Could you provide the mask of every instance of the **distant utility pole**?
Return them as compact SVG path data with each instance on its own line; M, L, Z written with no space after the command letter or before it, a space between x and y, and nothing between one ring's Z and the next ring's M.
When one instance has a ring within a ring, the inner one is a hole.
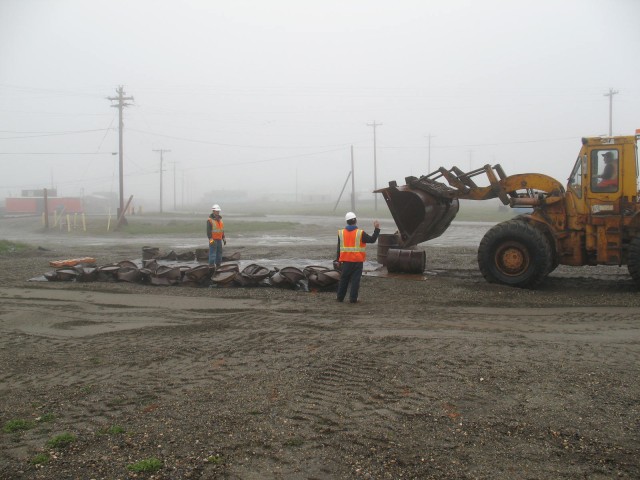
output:
M430 132L427 136L428 140L428 165L427 174L431 173L431 140L433 137Z
M173 205L174 213L177 209L176 204L176 166L177 162L173 162L173 200L174 200Z
M119 86L116 90L118 97L106 97L111 101L117 101L118 103L110 106L119 109L119 197L118 218L122 215L124 219L124 199L123 176L123 109L132 104L125 102L135 100L132 96L129 97L125 96L123 86Z
M604 96L608 96L609 98L609 136L612 136L612 107L613 97L614 95L619 93L620 92L611 88L610 88L608 93L604 94Z
M377 151L376 144L376 127L382 125L382 123L377 123L374 119L373 123L368 123L367 126L373 127L373 136L374 148L373 152L374 160L374 190L377 190L377 170L376 149ZM377 194L374 197L374 206L376 212L377 210Z
M162 215L163 211L163 181L162 183L163 175L163 154L166 153L171 152L171 150L161 149L155 149L154 152L159 152L160 154L160 212Z
M354 160L354 152L353 145L351 145L351 212L355 212L356 209L355 204L355 183Z

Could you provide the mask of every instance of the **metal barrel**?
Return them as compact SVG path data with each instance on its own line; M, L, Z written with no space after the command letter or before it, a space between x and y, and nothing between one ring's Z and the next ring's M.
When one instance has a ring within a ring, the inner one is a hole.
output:
M392 249L388 251L387 262L387 270L391 273L424 273L426 262L426 253L421 250Z
M195 252L196 258L199 261L208 261L209 253L209 248L196 248Z
M142 249L142 256L143 260L146 260L156 258L159 256L159 248L155 247L143 246Z
M377 241L378 245L377 250L377 262L384 266L387 266L388 253L390 249L395 249L399 248L398 242L399 242L398 236L395 234L380 234Z

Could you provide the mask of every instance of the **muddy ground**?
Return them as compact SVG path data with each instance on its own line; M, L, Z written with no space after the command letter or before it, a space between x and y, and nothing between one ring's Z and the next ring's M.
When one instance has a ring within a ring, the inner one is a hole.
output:
M538 290L528 291L485 283L477 268L475 247L425 246L428 267L424 276L365 276L358 305L336 303L334 293L293 291L270 288L218 288L157 287L122 283L47 283L26 281L49 270L48 261L92 255L102 264L139 257L149 238L101 246L70 239L54 242L46 233L42 238L47 250L33 249L0 257L0 452L0 479L232 478L243 479L407 478L436 479L581 479L640 478L640 388L638 381L640 350L640 295L623 267L558 268ZM295 258L318 262L331 261L336 244L330 235L312 245L266 244L248 239L241 245L230 241L226 251L239 250L244 259L291 262ZM131 469L138 461L157 458L159 470L137 473ZM48 445L56 435L71 434L68 445ZM159 237L155 247L172 248ZM375 260L376 246L368 254Z

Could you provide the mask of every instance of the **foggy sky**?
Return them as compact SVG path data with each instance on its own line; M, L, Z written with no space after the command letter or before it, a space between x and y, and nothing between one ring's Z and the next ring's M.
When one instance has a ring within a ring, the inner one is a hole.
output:
M108 99L120 84L135 101L125 111L125 197L132 195L149 210L158 210L160 149L165 149L163 182L165 211L173 209L174 171L177 203L201 201L205 192L239 190L272 194L326 193L336 200L350 169L350 147L354 147L356 190L365 193L374 190L372 122L377 121L377 186L411 175L428 174L429 133L431 137L431 168L456 165L463 169L500 162L508 174L540 171L564 183L580 148L580 137L609 133L609 87L620 92L613 97L613 134L632 135L640 125L640 28L640 3L636 0L564 0L527 2L512 0L321 1L269 0L198 1L0 0L0 197L20 194L20 189L54 187L64 196L118 191L118 130L117 110ZM225 204L224 196L210 201Z

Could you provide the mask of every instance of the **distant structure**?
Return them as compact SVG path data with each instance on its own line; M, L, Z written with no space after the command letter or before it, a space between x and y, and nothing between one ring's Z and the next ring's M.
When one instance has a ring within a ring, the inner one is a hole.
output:
M34 190L21 190L21 197L9 197L5 199L5 214L42 214L45 210L45 198L43 189L36 189ZM81 197L58 197L56 189L47 189L47 194L48 208L49 212L82 213L84 212L83 203Z

